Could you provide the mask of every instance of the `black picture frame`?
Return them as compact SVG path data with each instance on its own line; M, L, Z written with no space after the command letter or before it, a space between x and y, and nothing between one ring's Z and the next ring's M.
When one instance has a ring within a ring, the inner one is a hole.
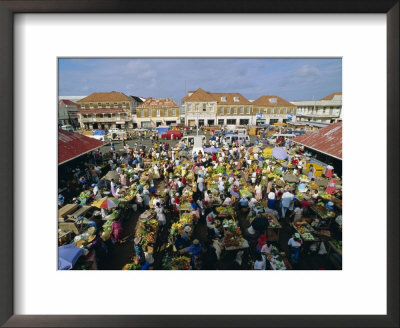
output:
M223 327L394 327L399 327L399 216L397 207L399 196L399 181L392 178L387 179L387 315L357 316L324 315L252 316L187 316L126 316L97 316L82 315L78 316L58 315L14 315L13 304L13 205L13 151L13 16L17 13L244 13L385 13L387 18L387 172L399 172L399 7L399 0L274 0L270 1L250 0L210 0L196 1L174 0L170 1L160 0L135 1L111 0L76 1L72 0L48 0L36 1L0 0L0 92L2 119L0 123L0 146L4 154L0 158L0 199L2 211L0 222L0 323L5 327L131 327Z

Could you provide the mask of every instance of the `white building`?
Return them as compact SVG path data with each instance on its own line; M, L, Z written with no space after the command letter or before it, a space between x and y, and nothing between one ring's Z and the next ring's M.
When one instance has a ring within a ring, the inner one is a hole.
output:
M324 98L320 100L302 101L295 101L291 103L297 106L297 121L307 121L327 123L335 123L342 120L342 92L335 92Z

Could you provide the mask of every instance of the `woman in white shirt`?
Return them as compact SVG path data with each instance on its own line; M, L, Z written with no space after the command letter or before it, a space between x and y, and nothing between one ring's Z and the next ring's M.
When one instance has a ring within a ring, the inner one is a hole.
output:
M290 248L291 255L293 259L296 264L298 263L299 253L300 255L300 249L303 243L302 239L300 238L300 234L298 233L296 233L289 239L288 244L288 245Z
M261 183L259 183L255 186L256 198L257 200L261 200L262 198L262 187Z
M265 256L261 254L257 254L256 260L254 264L254 270L266 270L266 258Z

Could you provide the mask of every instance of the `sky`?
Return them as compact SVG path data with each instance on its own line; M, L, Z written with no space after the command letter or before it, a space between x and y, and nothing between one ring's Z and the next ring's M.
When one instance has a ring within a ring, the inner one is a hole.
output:
M277 95L289 101L320 99L334 92L342 91L342 62L340 58L293 58L287 59L247 58L96 58L59 58L59 96L85 96L95 92L101 92L120 91L127 95L134 96L160 98L173 98L179 105L181 99L190 90L201 88L207 91L220 93L227 92L238 92L248 99L253 100L263 95Z

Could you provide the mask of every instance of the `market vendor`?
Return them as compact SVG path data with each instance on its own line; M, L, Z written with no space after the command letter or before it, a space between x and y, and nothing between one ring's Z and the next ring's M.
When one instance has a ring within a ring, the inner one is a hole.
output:
M202 248L202 247L198 239L194 239L192 245L186 248L181 250L180 252L182 253L186 253L192 255L196 257L200 256Z
M242 208L247 208L249 203L249 202L248 198L244 195L243 195L239 202L240 202L241 209Z
M295 263L297 264L298 262L299 257L300 253L300 249L303 243L303 240L300 238L300 234L298 233L294 233L288 242L288 245L290 248L291 255Z

